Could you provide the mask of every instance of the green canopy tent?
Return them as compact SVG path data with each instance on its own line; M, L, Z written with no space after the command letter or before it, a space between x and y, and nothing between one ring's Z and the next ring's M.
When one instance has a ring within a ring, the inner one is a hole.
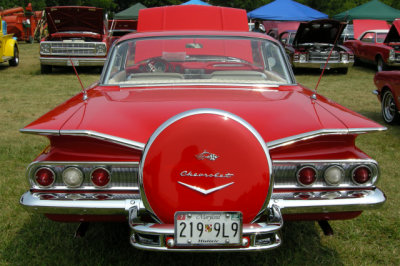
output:
M351 21L354 19L372 19L383 20L391 22L397 18L400 18L400 10L391 7L383 3L378 0L373 0L369 2L338 14L333 16L333 18L338 20L345 21Z
M114 15L114 19L123 20L137 20L138 18L138 14L140 9L144 9L147 8L147 7L140 3L136 3L130 7Z

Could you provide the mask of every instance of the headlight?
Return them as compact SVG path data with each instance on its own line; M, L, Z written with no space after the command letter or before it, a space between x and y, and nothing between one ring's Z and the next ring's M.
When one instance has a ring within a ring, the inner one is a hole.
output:
M304 62L307 61L307 55L305 54L300 54L299 60L300 62Z
M43 54L50 54L50 52L51 44L47 43L43 42L45 43L41 43L40 46L40 53Z
M392 48L389 52L389 56L388 60L391 61L395 61L395 50L393 49Z
M102 43L101 44L97 44L96 47L96 54L99 55L106 55L107 47L106 49L106 44Z
M341 53L341 61L349 61L349 57L347 53L343 53L342 55Z

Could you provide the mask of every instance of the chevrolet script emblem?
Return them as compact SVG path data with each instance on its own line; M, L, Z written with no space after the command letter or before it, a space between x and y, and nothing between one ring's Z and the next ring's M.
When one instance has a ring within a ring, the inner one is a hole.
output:
M205 149L203 152L197 155L194 156L199 160L202 160L207 159L211 161L215 161L215 160L220 157L216 155L206 151Z

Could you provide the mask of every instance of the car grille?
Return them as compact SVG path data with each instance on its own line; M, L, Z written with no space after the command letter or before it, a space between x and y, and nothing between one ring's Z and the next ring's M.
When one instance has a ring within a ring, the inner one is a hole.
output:
M65 43L59 42L61 43L52 43L51 46L51 53L54 55L73 55L78 56L95 55L95 43Z
M309 60L312 61L325 61L328 59L330 51L326 51L328 52L310 52L309 55ZM339 53L337 51L333 51L329 59L329 61L339 61L340 57Z

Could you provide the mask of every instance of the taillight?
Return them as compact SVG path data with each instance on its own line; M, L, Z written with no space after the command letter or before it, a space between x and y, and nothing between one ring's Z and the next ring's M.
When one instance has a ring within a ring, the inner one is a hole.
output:
M316 169L310 166L305 166L298 170L297 175L297 179L300 184L307 186L311 185L315 182L317 175Z
M363 184L367 182L371 179L372 173L371 174L371 169L365 166L357 166L352 172L352 177L353 181L357 184Z
M95 168L91 173L91 180L94 185L98 187L104 187L108 185L110 181L110 173L107 169L103 168Z
M41 167L43 168L39 168L35 173L35 180L38 185L42 187L47 187L51 186L54 182L55 180L55 175L54 171L47 167Z

